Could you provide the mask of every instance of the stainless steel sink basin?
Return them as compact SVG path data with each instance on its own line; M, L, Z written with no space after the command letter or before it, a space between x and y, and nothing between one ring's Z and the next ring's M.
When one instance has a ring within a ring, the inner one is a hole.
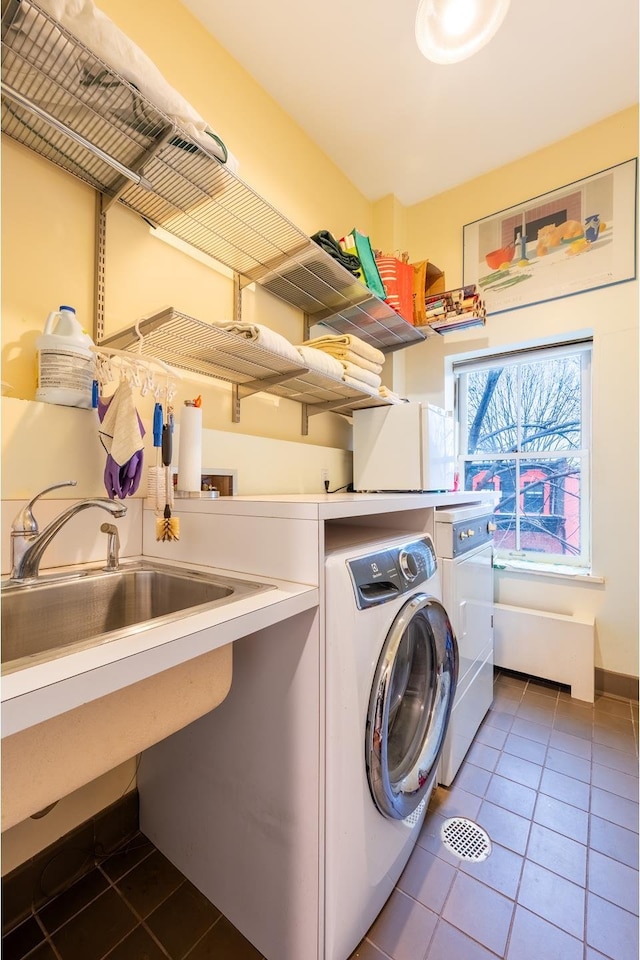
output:
M50 578L43 576L34 583L18 584L6 580L1 586L1 609L2 673L6 674L33 664L63 656L81 648L117 639L130 633L176 620L190 614L207 610L270 588L270 585L206 574L199 571L174 567L148 560L121 563L119 570L86 569L73 574Z

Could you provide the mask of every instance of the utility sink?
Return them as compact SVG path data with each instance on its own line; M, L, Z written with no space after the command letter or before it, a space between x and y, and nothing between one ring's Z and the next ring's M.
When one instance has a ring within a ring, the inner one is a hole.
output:
M53 577L45 575L32 583L2 582L1 598L2 674L7 674L31 665L67 655L79 649L118 639L128 634L159 625L235 601L272 587L268 585L171 566L146 560L122 562L117 570L89 569Z

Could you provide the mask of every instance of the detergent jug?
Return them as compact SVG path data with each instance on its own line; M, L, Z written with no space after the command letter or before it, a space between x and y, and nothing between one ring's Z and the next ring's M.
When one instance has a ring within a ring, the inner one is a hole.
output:
M59 310L49 314L42 334L36 341L38 372L37 400L58 404L87 408L92 408L92 386L95 374L95 357L90 348L93 342L90 336L83 331L72 306L61 305Z

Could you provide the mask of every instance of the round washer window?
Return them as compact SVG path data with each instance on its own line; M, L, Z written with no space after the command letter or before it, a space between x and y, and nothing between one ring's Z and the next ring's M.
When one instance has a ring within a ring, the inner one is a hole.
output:
M453 700L457 670L457 649L449 618L440 603L424 594L416 594L401 610L393 624L380 656L370 699L367 727L366 757L368 778L373 798L380 812L395 819L403 819L410 815L430 789L444 738Z

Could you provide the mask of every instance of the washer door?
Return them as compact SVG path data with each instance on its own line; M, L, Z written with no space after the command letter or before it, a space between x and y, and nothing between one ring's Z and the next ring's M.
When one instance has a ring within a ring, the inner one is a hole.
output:
M419 592L400 610L389 632L380 656L371 693L368 713L365 750L368 781L375 804L384 817L404 820L413 813L432 786L453 703L458 669L457 643L446 610L436 599Z

